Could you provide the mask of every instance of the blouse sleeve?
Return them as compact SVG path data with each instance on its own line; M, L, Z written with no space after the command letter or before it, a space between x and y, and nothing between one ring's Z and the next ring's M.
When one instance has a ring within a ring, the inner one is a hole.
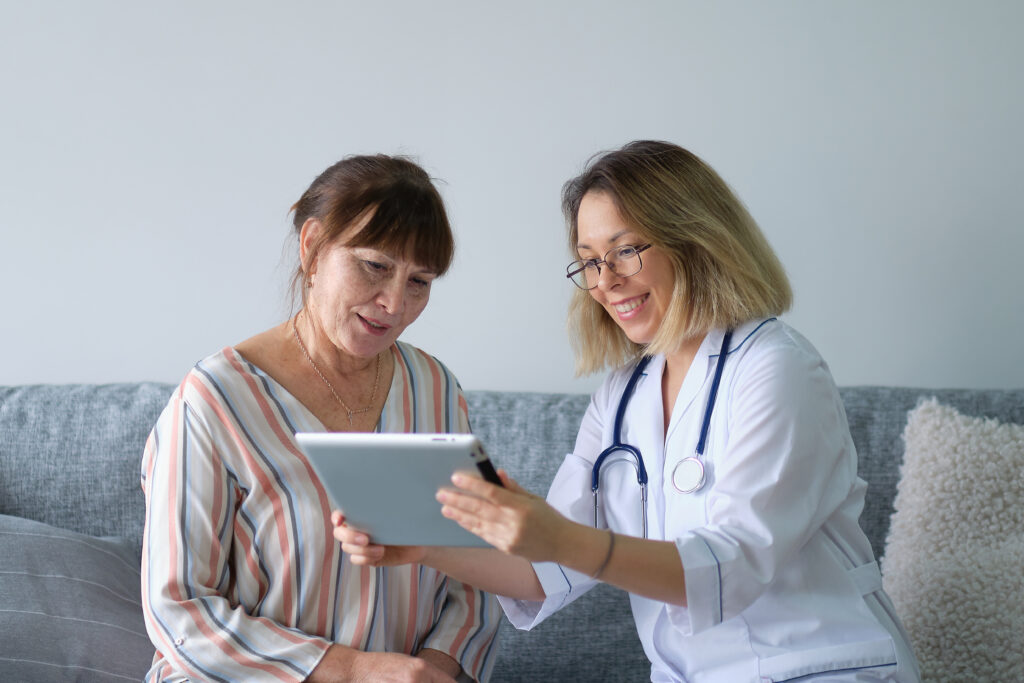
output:
M301 681L316 667L330 643L262 617L252 617L227 597L233 587L228 565L234 533L235 504L240 494L236 481L225 466L203 417L182 397L184 383L172 398L147 441L143 460L142 481L147 507L142 566L142 596L145 621L150 638L169 664L191 678L202 680Z
M707 501L708 523L675 539L684 569L687 607L669 606L670 618L684 633L697 633L739 614L761 596L777 575L780 567L792 557L841 505L856 482L856 458L835 384L823 360L807 349L786 346L749 360L738 372L728 408L729 435L724 455L716 459L715 482Z
M494 596L467 584L446 577L438 590L437 601L443 605L434 626L423 640L422 647L434 649L444 652L460 663L462 670L478 681L487 680L494 665L495 637L500 620L500 608ZM457 392L457 432L467 433L471 431L465 398L460 387Z

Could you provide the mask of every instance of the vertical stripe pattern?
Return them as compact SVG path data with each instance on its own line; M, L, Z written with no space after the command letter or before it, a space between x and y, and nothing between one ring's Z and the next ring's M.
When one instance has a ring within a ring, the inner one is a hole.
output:
M142 482L147 502L142 591L147 629L158 651L146 681L218 680L229 681L303 681L333 642L368 651L414 653L429 647L448 653L476 680L488 680L494 661L493 642L500 612L493 597L420 565L376 569L351 565L332 536L328 497L294 440L295 431L325 431L315 416L270 377L228 348L199 362L175 392L148 439L142 465ZM465 399L453 375L438 360L401 341L392 347L396 369L378 428L388 432L468 432L469 424Z

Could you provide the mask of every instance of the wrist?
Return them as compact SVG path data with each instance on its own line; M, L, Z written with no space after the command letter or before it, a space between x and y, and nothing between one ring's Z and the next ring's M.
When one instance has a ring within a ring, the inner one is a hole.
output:
M607 529L608 541L608 545L607 550L601 563L596 570L591 576L592 579L601 580L601 576L605 571L612 557L615 545L615 533L609 528Z
M607 544L606 534L603 530L566 519L564 524L555 537L555 556L552 561L562 566L571 568L584 574L590 575L600 562L603 557L605 548Z
M418 564L425 565L437 569L436 564L440 556L439 553L439 546L421 546L421 555L415 562Z
M317 683L338 680L350 680L355 664L354 659L361 653L354 649L338 644L332 644L326 651L314 669L305 680L308 683Z
M428 662L453 678L457 677L462 671L461 665L456 660L446 653L442 651L427 647L421 650L415 656Z

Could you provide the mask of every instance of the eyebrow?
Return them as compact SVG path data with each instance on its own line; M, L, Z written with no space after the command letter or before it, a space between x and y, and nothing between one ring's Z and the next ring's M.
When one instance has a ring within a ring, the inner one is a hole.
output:
M623 236L632 232L632 231L627 229L618 232L612 235L608 242L609 244L613 244L617 241ZM577 251L581 249L593 249L589 245L582 243L578 242L576 247Z
M371 251L378 254L389 262L393 266L398 260L409 261L404 257L397 257L374 246L361 246L357 247L351 247L353 250L358 249L363 249ZM424 266L418 263L412 262L413 270L413 274L418 276L427 275L436 278L440 276L437 271L428 266Z

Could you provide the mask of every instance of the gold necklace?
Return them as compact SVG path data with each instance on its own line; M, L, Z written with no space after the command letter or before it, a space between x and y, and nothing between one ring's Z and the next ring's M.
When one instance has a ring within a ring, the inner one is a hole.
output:
M346 403L339 396L332 385L315 363L311 357L298 332L296 323L297 315L292 320L292 327L294 336L304 356L319 377L326 385L332 394L334 398L346 412L351 427L353 424L353 419L355 415L365 413L372 409L374 405L375 396L379 385L380 373L380 352L376 357L376 366L375 379L369 400L369 406L354 410L348 407Z

